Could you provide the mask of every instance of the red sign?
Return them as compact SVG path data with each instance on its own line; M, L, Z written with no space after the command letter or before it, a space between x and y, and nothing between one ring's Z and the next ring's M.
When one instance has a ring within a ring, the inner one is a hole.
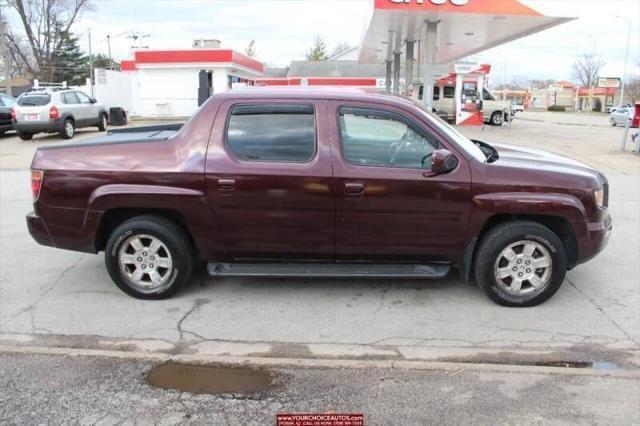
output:
M363 414L340 414L336 413L318 414L277 414L277 426L364 426L364 418Z
M438 11L439 12L451 12L502 15L526 15L541 16L541 14L519 2L518 0L412 0L375 0L375 9L386 10Z

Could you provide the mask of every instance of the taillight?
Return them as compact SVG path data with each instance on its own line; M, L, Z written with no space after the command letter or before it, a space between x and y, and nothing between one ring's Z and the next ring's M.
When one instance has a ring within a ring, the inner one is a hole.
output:
M15 122L17 121L16 116L16 112L14 108L11 108L10 112L11 114L11 119L14 123Z
M43 180L43 171L39 170L31 170L31 187L33 200L34 202L38 200Z
M54 106L51 106L49 113L50 120L51 119L58 119L60 116L58 109Z

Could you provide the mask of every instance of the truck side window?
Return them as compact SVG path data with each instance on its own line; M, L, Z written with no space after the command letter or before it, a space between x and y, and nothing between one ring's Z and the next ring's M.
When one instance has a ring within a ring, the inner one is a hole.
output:
M230 149L239 159L249 161L304 162L311 160L315 154L316 145L315 113L312 105L257 104L255 105L241 105L233 107L229 119L227 134L227 143Z
M444 88L444 98L454 98L455 87L446 86Z
M431 169L431 155L437 147L437 143L428 138L423 132L401 116L390 112L368 109L342 107L339 111L340 127L343 155L346 161L355 165Z
M440 99L440 87L438 86L434 86L433 89L433 100L436 101Z

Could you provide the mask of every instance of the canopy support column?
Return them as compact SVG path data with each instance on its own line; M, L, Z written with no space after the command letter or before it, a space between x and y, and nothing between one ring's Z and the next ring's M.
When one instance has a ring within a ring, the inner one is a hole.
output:
M399 94L400 92L400 55L402 55L398 52L394 52L393 69L393 93L395 94Z
M385 61L386 65L386 70L385 87L385 91L389 93L391 92L391 81L392 65L392 61L388 60Z
M425 21L426 35L426 41L425 46L426 54L425 58L426 62L424 70L423 93L423 102L427 110L431 111L433 106L434 71L435 64L437 33L438 22L430 21Z
M413 89L413 76L414 54L414 47L415 41L408 41L408 39L406 43L405 74L405 96L411 96Z

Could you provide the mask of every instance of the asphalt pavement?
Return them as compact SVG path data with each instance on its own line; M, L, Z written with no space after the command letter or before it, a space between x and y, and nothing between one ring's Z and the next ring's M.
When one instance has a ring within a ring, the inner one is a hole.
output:
M0 424L59 424L102 425L112 424L125 425L142 424L165 425L183 424L232 425L275 424L276 413L363 413L365 425L417 425L434 424L521 425L638 424L640 420L639 404L640 383L636 378L565 374L542 370L536 372L447 370L350 369L298 368L270 368L273 387L254 393L238 393L214 395L159 389L145 383L145 377L156 364L152 362L93 357L80 357L0 354Z

